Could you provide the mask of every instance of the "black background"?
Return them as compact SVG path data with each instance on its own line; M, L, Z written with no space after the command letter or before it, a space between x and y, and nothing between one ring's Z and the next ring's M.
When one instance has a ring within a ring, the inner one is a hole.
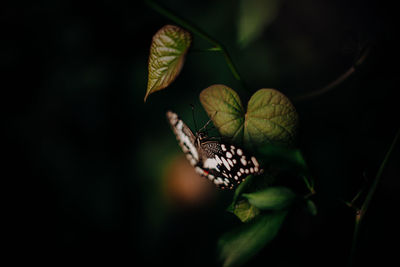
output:
M223 83L235 88L239 88L220 55L194 52L189 54L181 75L170 88L150 96L147 104L143 103L147 80L147 60L152 35L165 24L172 23L140 2L132 1L65 1L6 2L1 9L1 55L3 104L6 136L4 184L6 210L10 212L2 218L10 224L2 230L10 237L7 247L14 254L13 258L42 262L59 263L84 257L90 263L109 261L114 263L123 261L130 265L169 264L191 266L218 265L215 249L217 237L236 223L224 210L230 199L229 193L220 192L214 203L194 208L165 208L156 175L150 171L162 161L161 156L178 150L164 117L165 109L171 107L190 118L190 103L200 106L197 98L201 90L214 83ZM277 88L291 98L323 87L351 67L363 47L370 47L370 54L354 75L333 90L317 98L294 103L300 115L299 145L303 150L316 180L316 194L314 200L318 207L318 216L312 217L295 210L285 224L278 238L248 264L260 266L303 266L346 265L348 260L354 221L354 212L343 204L342 200L350 200L363 185L370 185L399 126L396 76L399 72L394 57L397 50L394 8L386 1L283 1L277 17L258 40L244 49L235 46L238 1L171 1L163 2L166 6L192 21L227 46L247 83L253 88ZM396 265L398 219L396 213L398 207L399 149L397 145L383 174L382 179L363 224L356 261L358 265L374 262L384 265ZM208 47L202 40L194 36L194 48ZM200 107L201 119L206 119Z

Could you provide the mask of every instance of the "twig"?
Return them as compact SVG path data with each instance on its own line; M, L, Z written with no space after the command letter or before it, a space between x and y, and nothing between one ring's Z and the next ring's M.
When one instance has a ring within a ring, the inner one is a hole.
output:
M298 96L293 98L293 101L298 102L309 100L324 94L330 91L345 81L353 74L354 74L357 69L365 60L369 54L370 52L370 47L367 47L363 52L354 65L352 66L345 72L333 81L324 87L320 89Z
M355 253L359 232L360 225L363 219L372 199L380 180L384 169L400 135L400 128L398 130L379 168L374 180L360 209L356 211L355 222L355 226L353 235L353 239L351 252L350 259L350 267L354 259Z

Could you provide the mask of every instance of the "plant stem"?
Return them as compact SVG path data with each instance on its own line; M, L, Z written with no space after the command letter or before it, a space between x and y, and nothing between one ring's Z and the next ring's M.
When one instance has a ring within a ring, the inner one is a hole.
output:
M210 51L220 51L222 54L229 68L235 79L239 81L245 88L243 81L233 62L231 57L224 46L205 32L185 19L182 18L175 14L171 11L150 0L144 1L154 10L165 17L173 21L183 27L202 38L212 44L215 48Z
M363 218L370 204L372 198L377 188L377 186L381 178L384 169L392 152L395 145L399 137L400 133L400 129L399 128L390 146L388 151L385 156L384 160L382 162L379 168L376 176L372 185L360 210L360 220Z
M355 218L355 222L353 235L353 239L352 244L350 257L349 266L352 266L354 261L357 244L358 237L359 233L359 228L361 219L359 211L358 210Z
M370 47L367 47L363 52L356 62L356 63L352 65L349 69L333 81L324 87L320 89L298 96L293 98L294 101L299 102L312 99L319 96L324 94L330 91L345 81L353 74L354 74L357 69L365 60L369 54L370 52Z
M310 179L308 178L304 175L302 176L307 188L308 188L310 192L304 197L307 198L308 198L316 193L314 187L313 183L314 184L312 179L308 180Z
M357 211L355 219L355 226L353 235L353 239L350 260L350 266L352 263L355 255L357 240L358 240L359 232L360 225L363 219L372 199L380 180L384 169L388 161L398 139L400 135L400 129L398 129L396 134L379 168L374 180L360 209Z

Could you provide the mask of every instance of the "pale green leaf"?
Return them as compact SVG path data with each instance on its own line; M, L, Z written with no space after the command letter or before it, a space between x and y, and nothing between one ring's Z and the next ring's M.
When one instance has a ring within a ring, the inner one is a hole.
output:
M249 99L246 116L246 121L244 129L245 143L252 143L256 145L261 144L266 142L271 143L283 143L287 144L293 142L297 130L298 116L294 107L286 96L274 89L260 89Z
M204 90L200 94L200 100L203 106L216 127L217 127L221 135L231 138L233 140L241 140L243 136L244 110L240 99L237 93L230 88L224 85L216 84L218 85L213 85Z
M239 97L235 91L224 85L213 85L201 91L200 100L207 113L222 136L230 138L233 142L242 143L246 146L251 146L253 147L268 144L290 144L294 141L297 129L298 117L296 110L288 98L277 90L273 89L259 89L250 99L245 113Z
M186 53L191 43L191 36L189 32L179 27L172 25L166 25L159 30L153 37L150 52L148 67L149 74L146 94L144 100L145 101L150 94L165 88L171 84L174 81L181 71Z

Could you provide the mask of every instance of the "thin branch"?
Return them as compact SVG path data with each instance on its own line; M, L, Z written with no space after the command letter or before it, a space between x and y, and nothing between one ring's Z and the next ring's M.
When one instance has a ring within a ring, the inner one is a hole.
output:
M231 57L224 46L201 29L185 19L175 14L171 11L166 8L159 5L151 0L146 0L147 5L160 14L169 19L205 40L212 44L214 47L209 51L217 51L221 52L229 68L235 79L239 81L243 86L246 90L246 88L243 81L236 67L233 62Z
M345 81L351 76L354 74L357 69L365 60L369 54L370 52L370 47L367 47L363 52L356 62L355 64L333 81L324 87L320 89L301 95L293 98L293 101L298 102L309 100L324 94L330 91Z
M374 180L360 209L357 211L355 219L355 226L353 235L353 239L351 252L350 259L350 267L354 259L359 232L360 225L363 219L373 197L375 193L385 167L386 166L392 152L400 135L400 128L398 130L379 168Z
M400 133L400 129L399 128L395 136L387 153L386 154L384 159L381 164L379 168L376 176L370 189L369 190L365 200L360 210L360 220L363 218L370 204L372 198L376 190L384 169L392 152L395 145L399 137Z

